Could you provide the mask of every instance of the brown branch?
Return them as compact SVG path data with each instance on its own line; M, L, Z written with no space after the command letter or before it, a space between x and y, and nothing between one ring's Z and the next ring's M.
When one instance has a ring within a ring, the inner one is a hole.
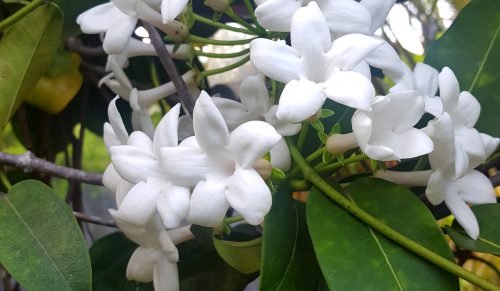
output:
M173 83L178 93L181 102L187 110L192 117L194 106L194 100L190 95L186 84L182 78L176 67L171 55L166 48L162 38L160 34L153 25L145 21L142 22L143 27L148 31L151 43L154 47L163 66L166 72Z
M65 42L66 49L72 51L76 52L83 55L94 56L105 56L106 54L102 46L96 47L85 46L82 42L78 37L69 37Z
M108 221L104 221L102 218L94 216L86 215L86 214L74 211L73 212L73 213L76 219L80 221L104 226L117 228L117 226L114 222Z
M76 181L96 185L102 185L102 174L86 172L72 168L60 166L37 157L29 151L21 155L16 155L0 152L0 164L11 166L22 169L25 172L36 172L49 174L49 175L73 181Z

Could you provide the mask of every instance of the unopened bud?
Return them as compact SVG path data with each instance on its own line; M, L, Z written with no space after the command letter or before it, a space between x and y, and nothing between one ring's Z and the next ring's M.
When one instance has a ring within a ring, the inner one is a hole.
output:
M228 7L230 3L229 4L229 0L205 0L204 4L212 9L217 12L224 12Z
M272 172L272 166L270 162L265 159L260 159L255 163L253 167L266 182L271 176Z
M188 33L188 29L186 25L183 23L175 20L167 24L167 27L165 31L168 36L175 42L181 42L187 37Z
M353 133L348 133L350 134L334 134L328 137L326 144L326 148L328 152L334 155L338 155L343 153L351 149L355 149L358 145L357 141Z

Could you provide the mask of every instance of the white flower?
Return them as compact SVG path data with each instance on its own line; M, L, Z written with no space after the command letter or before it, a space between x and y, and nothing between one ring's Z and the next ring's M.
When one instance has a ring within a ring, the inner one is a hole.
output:
M179 291L179 282L177 266L179 259L178 251L175 245L179 244L194 237L189 229L190 225L166 231L157 216L153 217L145 226L140 226L131 225L121 220L116 215L116 211L110 210L111 215L115 218L116 222L119 227L127 237L139 245L132 255L127 266L126 275L127 279L145 283L153 281L155 290Z
M237 211L251 224L256 224L260 223L271 207L271 192L263 180L252 166L258 160L274 146L278 143L281 137L272 126L262 121L252 121L244 123L230 133L221 114L207 93L203 91L197 101L194 109L193 122L195 136L184 140L179 147L165 147L161 149L161 156L164 164L169 166L164 169L168 176L177 184L185 186L195 186L191 198L188 218L188 222L208 226L216 226L221 222L229 206L233 207Z
M125 145L110 146L111 157L114 168L121 178L135 185L125 196L121 202L115 216L120 219L131 224L144 225L158 212L167 228L173 228L179 226L184 220L188 214L190 192L188 188L175 185L163 171L159 157L160 147L177 147L177 124L180 106L176 104L163 118L158 125L152 141L146 134L139 131L133 132Z
M371 16L368 10L362 5L355 1L343 1L321 0L315 0L328 24L333 36L336 37L350 33L359 33L368 34L370 29L371 21ZM289 32L291 26L293 14L311 1L307 0L269 0L265 1L257 1L257 6L255 13L258 22L265 28L272 31Z
M404 90L417 90L425 100L425 111L436 117L440 117L443 111L443 105L440 98L436 96L438 85L438 71L429 65L422 63L417 63L413 72L405 65L404 66L405 72L399 83L389 91L394 92Z
M422 98L418 95L416 91L402 91L378 97L372 104L372 111L357 110L352 117L352 128L357 141L361 149L366 155L375 160L384 161L397 160L411 158L426 154L433 150L433 144L430 138L424 133L413 127L420 119L423 113L424 104Z
M251 44L251 60L253 65L264 74L276 80L286 84L279 101L279 107L276 114L279 119L291 122L301 122L316 113L321 107L327 98L347 106L369 110L375 91L369 79L354 70L359 63L374 50L383 44L383 42L370 37L358 34L351 34L338 38L332 44L327 24L316 3L312 2L305 7L298 10L292 19L291 38L292 48L280 42L263 39L254 40Z
M241 103L233 100L217 97L212 98L215 104L221 113L230 131L234 130L238 126L248 121L257 120L265 121L274 127L278 133L284 136L289 136L297 134L301 128L301 124L294 124L276 119L276 113L278 106L273 104L271 107L268 91L265 85L264 78L260 75L253 75L245 78L240 86L240 97ZM272 165L286 171L291 167L291 158L285 141L282 138L279 143L271 150L271 161Z

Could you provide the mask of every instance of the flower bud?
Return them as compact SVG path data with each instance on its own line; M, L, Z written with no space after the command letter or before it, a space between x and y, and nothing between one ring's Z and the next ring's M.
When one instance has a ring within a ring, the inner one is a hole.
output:
M259 159L253 166L253 167L266 182L271 176L272 172L272 166L270 162L265 159Z
M229 5L229 0L207 0L203 3L207 6L208 6L217 12L224 12L227 8Z
M357 141L353 133L348 133L350 134L334 134L328 137L326 144L326 148L328 152L334 155L338 155L343 153L349 150L357 147L358 145Z
M167 28L165 31L170 38L175 42L181 42L187 37L188 33L188 30L187 26L183 23L175 20L169 23L168 22Z

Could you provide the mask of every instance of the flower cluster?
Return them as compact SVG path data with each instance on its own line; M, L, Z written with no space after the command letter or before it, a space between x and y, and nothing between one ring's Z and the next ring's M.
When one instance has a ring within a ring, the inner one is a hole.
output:
M239 101L210 96L199 89L195 71L189 71L182 76L193 96L197 97L193 113L181 116L181 104L173 106L155 128L148 112L149 107L157 101L176 92L175 86L170 82L148 90L136 90L125 73L129 58L157 54L152 46L131 37L139 19L150 22L165 33L174 41L179 41L178 33L187 26L176 19L187 4L188 0L115 0L94 8L80 15L78 22L85 33L102 33L104 50L109 54L106 69L111 73L100 81L131 104L133 132L129 134L116 107L116 98L109 106L109 121L104 127L106 145L112 161L104 174L104 185L116 195L117 209L110 211L123 232L140 246L129 261L127 278L143 282L154 281L156 290L178 290L176 262L179 258L175 245L192 237L189 231L190 223L214 228L221 224L229 208L235 209L248 224L259 225L271 207L271 191L266 182L273 167L288 172L292 163L284 137L296 135L301 129L301 124L317 116L327 99L355 110L351 120L352 133L332 134L325 142L327 150L336 156L357 147L369 158L379 161L396 161L428 155L431 170L417 172L377 171L377 177L408 186L427 186L426 194L429 201L437 205L444 201L469 236L475 239L479 233L477 222L467 203L494 203L495 197L492 186L486 177L474 169L488 158L498 147L499 139L479 132L473 128L479 117L480 104L469 92L460 92L458 81L449 67L439 72L426 64L418 64L412 72L389 44L373 35L385 19L395 0L330 1L256 0L256 19L262 27L274 32L290 32L290 45L277 38L256 38L250 42L250 61L260 74L247 76L240 86ZM380 69L395 84L387 95L378 96L371 80L370 67ZM176 59L187 60L191 58L194 44L184 42L166 46ZM265 77L285 85L280 95L270 97ZM435 118L421 129L415 127L427 112Z

